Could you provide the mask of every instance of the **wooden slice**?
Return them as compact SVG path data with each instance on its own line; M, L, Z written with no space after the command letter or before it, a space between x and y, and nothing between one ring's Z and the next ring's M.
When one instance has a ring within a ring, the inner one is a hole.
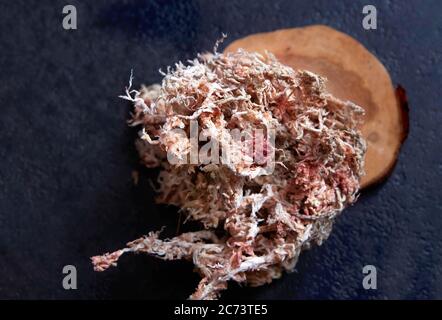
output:
M361 130L368 146L365 161L365 174L361 182L362 189L385 179L393 169L402 143L408 134L408 116L404 89L399 91L397 96L390 77L387 71L380 61L361 44L350 36L326 26L316 25L306 27L280 30L272 32L251 35L233 42L226 48L225 52L235 51L240 48L249 51L263 52L268 51L272 53L283 63L295 69L302 69L309 70L327 78L327 90L342 100L349 100L359 105L365 109L365 118Z

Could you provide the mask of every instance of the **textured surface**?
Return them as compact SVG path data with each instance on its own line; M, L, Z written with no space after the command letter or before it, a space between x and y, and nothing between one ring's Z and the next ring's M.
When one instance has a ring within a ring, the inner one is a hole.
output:
M154 205L148 179L155 174L142 169L139 187L132 186L131 171L139 166L133 145L134 131L125 125L130 106L117 98L127 83L131 67L135 72L135 84L156 82L161 78L157 70L175 62L193 57L198 51L210 50L222 31L229 35L228 41L253 33L316 23L326 24L352 35L379 57L389 70L394 81L407 88L410 104L410 135L403 148L395 171L386 183L362 195L359 201L339 218L329 240L322 246L302 254L297 271L270 285L253 289L233 285L223 298L246 297L256 299L301 299L442 298L442 201L440 197L442 165L442 144L439 134L442 111L438 95L441 87L442 37L441 1L370 1L378 8L378 30L366 31L361 26L363 1L183 1L70 1L78 9L78 31L64 31L61 26L63 1L10 1L0 2L0 78L0 298L186 298L199 279L189 263L181 262L163 262L146 256L129 256L122 258L119 267L100 274L92 272L89 256L118 248L127 241L168 224L165 235L174 235L177 223L176 209ZM378 268L378 290L367 291L362 288L362 267L368 263ZM65 291L62 287L62 267L68 264L76 265L78 273L78 290Z

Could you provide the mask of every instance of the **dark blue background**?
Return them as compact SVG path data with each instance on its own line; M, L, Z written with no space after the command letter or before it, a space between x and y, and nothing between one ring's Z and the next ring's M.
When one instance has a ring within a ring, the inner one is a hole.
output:
M130 70L134 69L136 86L160 81L159 69L178 61L194 57L197 52L211 49L223 31L228 35L227 43L248 34L311 24L326 24L352 35L378 56L388 69L394 82L407 88L410 105L410 135L403 147L396 170L386 183L362 195L359 201L339 218L330 239L322 246L302 254L296 271L267 286L253 289L232 285L223 298L284 299L351 299L442 298L442 202L441 198L442 144L440 135L441 123L442 1L208 1L2 1L0 6L0 298L186 298L194 289L199 279L187 262L165 262L143 255L122 257L119 267L104 273L93 273L89 256L120 248L126 242L168 224L165 235L174 235L177 223L176 209L155 205L148 179L155 173L142 169L140 185L134 188L130 175L134 168L140 169L133 143L136 132L126 126L130 106L118 98L128 81ZM78 11L78 31L65 31L62 27L62 7L67 4L75 4ZM378 30L366 32L361 25L364 4L375 4L378 10ZM65 291L62 287L62 267L67 264L76 265L78 272L78 290ZM369 263L378 269L378 290L367 291L362 288L362 267Z

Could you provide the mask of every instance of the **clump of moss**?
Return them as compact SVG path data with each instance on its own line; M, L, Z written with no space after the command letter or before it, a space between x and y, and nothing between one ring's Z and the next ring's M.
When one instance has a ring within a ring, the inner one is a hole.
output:
M335 218L345 207L355 201L363 171L365 144L357 128L364 110L351 102L343 102L327 93L324 78L307 71L297 71L280 63L271 54L263 55L240 50L233 53L221 54L215 53L200 55L186 66L180 63L165 73L162 84L144 87L139 91L128 89L124 97L134 103L134 110L130 125L140 127L140 137L136 142L142 162L149 167L161 167L157 202L176 205L191 219L201 222L201 231L185 233L171 239L159 240L159 232L151 232L146 236L129 243L125 249L92 258L95 270L102 271L115 264L119 257L126 252L144 252L166 260L185 259L193 262L202 279L191 299L216 299L231 280L254 286L262 285L280 277L283 271L292 271L302 250L314 244L320 245L329 235ZM192 132L192 122L196 122L198 136L210 136L210 141L223 148L236 148L232 154L243 156L243 145L236 143L231 132L235 129L251 132L259 128L274 132L274 139L258 139L252 134L247 141L255 147L259 144L264 150L265 164L241 156L234 161L204 163L189 161L193 145L188 136L176 132ZM182 161L171 163L171 156Z

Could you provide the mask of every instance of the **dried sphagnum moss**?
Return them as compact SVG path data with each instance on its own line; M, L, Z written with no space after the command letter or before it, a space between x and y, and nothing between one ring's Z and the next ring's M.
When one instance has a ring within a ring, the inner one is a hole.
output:
M119 257L126 252L144 252L166 260L181 259L192 260L202 279L190 299L216 299L230 280L254 286L262 285L280 277L283 271L293 270L301 250L316 244L320 245L329 235L335 218L347 205L355 201L363 166L365 143L357 129L363 110L351 102L342 102L326 92L324 78L307 71L296 71L280 63L270 54L264 56L239 50L235 53L221 54L203 54L186 66L180 63L166 73L161 84L127 92L126 99L133 101L135 110L130 124L141 127L140 139L136 143L143 163L148 167L160 167L158 203L174 204L184 211L188 218L202 222L202 231L185 233L172 239L160 240L158 232L152 232L147 236L129 243L125 249L92 258L95 270L102 271L115 264ZM166 159L167 152L184 157L189 153L189 139L174 133L173 128L189 129L190 120L197 120L200 129L213 132L212 139L223 136L219 143L226 144L225 136L229 137L228 129L272 128L276 131L274 169L271 174L257 164L244 163L234 164L194 164L172 165ZM214 229L223 230L222 237Z

